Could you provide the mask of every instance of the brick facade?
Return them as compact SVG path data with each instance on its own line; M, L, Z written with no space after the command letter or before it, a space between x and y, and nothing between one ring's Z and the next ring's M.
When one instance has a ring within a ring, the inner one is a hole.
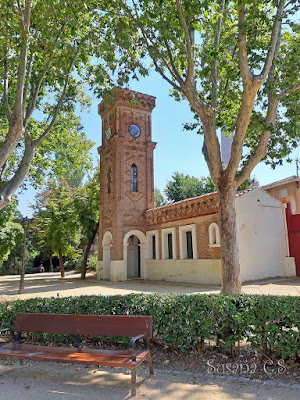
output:
M100 155L100 215L98 256L100 261L103 257L102 248L103 235L107 231L111 232L113 239L112 252L111 256L112 260L123 260L123 237L129 230L138 230L145 233L146 229L144 217L144 211L154 207L153 164L153 151L156 144L151 141L151 113L155 105L155 97L127 90L114 89L112 98L101 101L98 111L102 119L102 146L97 149ZM131 168L134 163L137 169L138 192L131 192ZM139 137L132 137L129 133L128 129L131 124L139 125L141 133ZM110 129L111 138L107 138L107 130Z
M159 243L162 243L161 230L166 228L175 227L176 229L176 259L180 259L179 248L179 227L194 224L196 225L197 255L197 259L218 259L221 257L220 252L220 247L211 247L209 244L209 238L208 233L210 224L214 222L219 224L218 206L218 202L216 193L209 194L185 200L161 207L152 209L145 212L145 215L147 231L152 230L159 230ZM159 257L162 258L161 249L160 245L160 250Z
M216 277L211 282L219 282L220 244L210 246L208 233L210 224L214 223L219 224L218 207L216 194L210 194L154 209L153 152L156 144L151 140L151 114L155 104L155 97L128 90L114 89L111 97L104 100L99 104L98 111L102 119L102 145L98 149L100 156L100 215L98 245L99 279L123 280L133 275L151 279L151 270L154 278L165 266L171 267L170 280L172 276L172 263L176 263L175 269L183 271L176 273L177 279L184 280L184 267L192 273L202 267L201 260L211 260ZM171 260L167 248L168 232L172 232L173 250ZM129 135L129 127L132 123L140 128L140 135ZM132 171L133 165L137 170L136 191L132 188ZM151 232L155 232L156 249L155 260L151 256L153 236ZM192 248L187 256L187 235L192 235ZM132 267L134 263L140 265ZM160 264L163 258L165 263Z

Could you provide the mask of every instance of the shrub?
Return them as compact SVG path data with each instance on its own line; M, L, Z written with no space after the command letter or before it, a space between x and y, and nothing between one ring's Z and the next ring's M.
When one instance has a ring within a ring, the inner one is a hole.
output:
M87 269L92 271L96 271L97 263L97 252L93 253L90 253L88 259L87 265Z
M184 295L172 293L170 294L134 294L123 296L88 296L57 298L38 298L26 300L19 300L8 303L0 303L0 328L8 326L13 327L16 314L19 312L77 314L84 314L151 315L153 319L153 327L154 337L161 340L166 344L179 348L183 351L195 348L203 344L205 340L214 340L220 348L229 349L241 340L245 340L255 348L262 352L276 355L285 358L298 354L300 346L299 326L300 320L300 297L284 296L270 296L248 295L235 296L229 295Z

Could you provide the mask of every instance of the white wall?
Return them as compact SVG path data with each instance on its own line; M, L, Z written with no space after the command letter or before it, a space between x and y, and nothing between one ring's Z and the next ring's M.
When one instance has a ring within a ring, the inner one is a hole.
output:
M237 228L242 281L255 280L269 277L282 276L286 276L286 262L285 258L288 254L286 246L286 239L284 215L280 202L269 195L259 187L236 198Z
M221 259L209 259L187 260L162 260L146 260L147 275L147 279L151 280L162 281L178 282L199 284L206 285L221 285Z

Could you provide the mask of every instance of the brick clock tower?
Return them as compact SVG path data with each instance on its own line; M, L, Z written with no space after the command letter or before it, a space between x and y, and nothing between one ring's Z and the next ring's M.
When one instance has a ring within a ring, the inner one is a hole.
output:
M153 153L156 143L151 141L151 114L155 104L155 97L125 89L116 88L112 90L112 95L109 99L105 99L98 105L98 111L102 119L102 145L98 149L100 156L100 203L97 275L99 279L109 279L113 281L121 281L130 278L146 278L145 260L146 256L146 232L144 212L154 207L153 158Z

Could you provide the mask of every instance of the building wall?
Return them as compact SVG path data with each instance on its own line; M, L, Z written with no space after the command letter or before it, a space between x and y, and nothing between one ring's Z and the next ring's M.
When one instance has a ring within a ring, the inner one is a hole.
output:
M220 285L222 277L221 268L221 259L199 259L197 260L146 260L147 270L147 279L152 280L161 281L178 282L199 284L206 285Z
M180 259L179 227L182 226L192 225L196 224L197 259L219 259L221 256L220 247L210 247L208 233L209 225L214 222L219 224L219 219L218 214L211 214L197 217L189 218L177 221L172 221L158 225L152 225L150 230L158 230L159 244L159 258L162 259L162 230L168 228L175 227L176 237L176 259Z
M221 285L221 261L220 244L210 245L209 240L209 226L213 223L219 225L219 216L217 212L217 198L216 193L185 200L155 209L146 211L147 231L149 235L156 235L156 259L151 259L151 241L148 239L148 248L147 250L148 258L146 262L147 274L147 279L163 281L217 285ZM163 231L168 233L171 232L175 235L174 245L175 243L174 259L164 259L163 250ZM187 231L193 231L193 259L186 259L186 252L184 255L184 236Z
M284 183L284 184L273 187L268 188L264 189L272 196L279 200L283 200L285 203L289 203L291 204L291 208L292 214L300 214L300 187L299 182L295 181L294 182Z
M255 280L269 277L282 276L286 276L286 257L289 255L287 245L284 211L284 205L270 196L262 190L257 188L236 198L237 228L242 281Z

